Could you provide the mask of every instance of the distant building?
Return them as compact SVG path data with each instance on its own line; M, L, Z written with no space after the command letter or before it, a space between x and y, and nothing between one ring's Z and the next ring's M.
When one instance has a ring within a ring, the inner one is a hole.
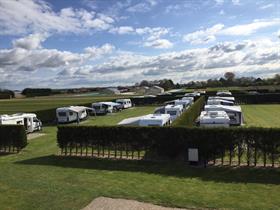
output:
M164 93L164 89L158 86L146 87L148 86L139 86L141 87L136 87L131 91L138 93L136 94L147 95L155 95Z
M121 92L116 88L106 88L105 91L106 93L111 95L112 94L119 95Z

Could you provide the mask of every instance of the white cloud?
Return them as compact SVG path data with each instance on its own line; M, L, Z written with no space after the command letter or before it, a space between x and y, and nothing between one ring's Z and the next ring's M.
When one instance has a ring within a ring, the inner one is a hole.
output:
M216 24L210 28L204 29L206 30L201 30L191 33L187 34L183 37L183 41L188 42L189 42L192 44L202 44L211 42L216 40L216 39L215 35L224 28L224 25L222 24Z
M233 5L240 5L240 0L232 0Z
M218 5L222 5L224 2L224 0L215 0L216 4Z
M274 4L267 4L259 7L261 8L259 9L263 10L274 7Z
M150 11L153 7L157 5L157 1L153 0L146 0L142 2L141 2L127 8L127 11L130 12L135 12L144 13Z
M108 43L105 44L100 47L98 47L94 46L85 48L85 52L88 58L93 58L95 59L100 57L104 55L111 54L115 49L116 48L112 45Z
M280 19L275 19L271 20L255 20L254 22L247 24L236 25L231 27L228 27L224 29L220 32L220 34L225 35L229 35L236 36L241 35L245 36L250 35L257 32L258 30L269 27L273 26L280 25Z
M97 13L93 11L89 11L82 9L64 8L57 12L53 11L51 6L43 0L26 0L14 1L0 0L0 27L1 29L0 34L13 34L11 35L20 34L32 33L53 32L69 32L78 33L85 32L91 30L106 30L112 27L114 20L110 17L103 14Z
M41 48L41 43L45 41L47 37L47 35L45 34L30 34L29 36L15 40L13 42L13 46L16 48L21 48L29 50L34 49Z
M259 30L270 27L280 25L280 19L272 19L270 20L255 20L251 23L245 24L236 25L228 27L226 27L222 24L220 23L213 26L209 28L203 30L199 30L192 33L187 34L183 36L183 41L188 42L192 44L202 44L209 43L215 41L217 36L222 36L220 35L227 36L247 36L251 35L255 33Z
M121 35L124 34L132 34L136 31L135 30L133 27L129 26L119 26L121 27L117 27L110 30L110 32L115 33L117 33Z
M144 46L148 47L152 47L158 49L165 49L172 48L173 46L173 45L169 40L163 39L155 39L157 40L148 41L144 43Z

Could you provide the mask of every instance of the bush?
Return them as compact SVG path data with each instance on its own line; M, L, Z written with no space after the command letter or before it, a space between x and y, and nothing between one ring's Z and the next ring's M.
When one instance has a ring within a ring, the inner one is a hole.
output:
M256 165L259 156L263 160L269 159L274 164L277 160L279 163L280 145L280 128L196 128L174 127L120 127L116 126L112 127L73 126L58 127L57 139L59 147L65 151L67 148L80 147L88 148L86 147L104 148L117 150L144 151L147 153L156 154L161 157L172 159L186 156L186 152L188 148L198 148L200 159L206 161L215 159L219 157L223 158L225 154L229 154L230 164L234 154L237 154L239 165L241 162L241 155L246 153L246 162L249 166L252 162ZM265 166L266 161L263 161Z
M276 103L280 103L280 93L263 93L261 94L254 94L256 95L248 94L239 94L233 95L235 98L237 103L242 104L265 104Z
M200 114L205 104L205 96L201 96L198 100L196 100L192 106L188 109L179 117L173 122L171 126L173 127L182 126L190 127L194 126L195 122L195 121Z
M18 151L23 148L27 145L27 137L26 132L24 126L20 125L0 125L0 151L5 152L11 152Z

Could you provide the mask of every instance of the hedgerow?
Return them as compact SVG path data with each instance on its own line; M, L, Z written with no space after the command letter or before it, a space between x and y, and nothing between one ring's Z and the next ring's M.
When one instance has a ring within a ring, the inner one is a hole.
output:
M1 125L0 128L0 151L3 152L17 152L21 149L25 147L27 144L27 139L26 132L24 126L20 125Z

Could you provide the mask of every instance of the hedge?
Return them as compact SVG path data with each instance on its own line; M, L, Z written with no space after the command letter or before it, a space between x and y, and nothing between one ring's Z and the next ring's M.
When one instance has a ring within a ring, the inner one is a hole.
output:
M237 103L242 104L267 104L276 103L280 103L280 93L264 93L262 94L254 94L256 95L248 94L236 94L232 95L234 96Z
M205 96L201 96L198 100L196 100L192 106L188 109L179 117L170 125L173 127L181 126L192 127L195 125L195 121L200 114L205 104Z
M224 164L226 156L230 165L235 161L236 165L246 164L247 165L257 165L261 164L265 166L269 164L273 166L280 164L279 156L280 152L280 128L196 128L174 127L123 127L119 126L105 127L81 126L63 126L58 128L57 140L63 154L68 155L92 155L113 157L118 158L122 158L122 152L132 154L132 159L134 151L141 158L150 159L160 158L175 159L183 159L187 160L186 156L188 148L198 148L200 159L204 163L220 161Z
M20 151L20 149L24 148L27 144L27 137L26 132L24 126L20 125L0 125L0 152L16 152Z

